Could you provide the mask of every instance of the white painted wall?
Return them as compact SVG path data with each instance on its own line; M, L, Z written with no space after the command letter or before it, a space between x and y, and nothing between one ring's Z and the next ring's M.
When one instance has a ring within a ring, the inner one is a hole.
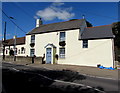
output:
M26 35L26 39L25 43L26 51L25 56L30 56L30 47L31 49L30 45L31 41L30 43L31 39L31 35ZM35 41L36 41L36 40L35 39Z
M43 56L43 55L45 52L45 48L44 48L48 43L52 44L53 43L57 48L59 45L59 34L56 33L58 32L52 32L52 33L38 34L35 35L35 47L34 45L35 51L35 55L38 56ZM31 50L30 43L31 37L32 36L28 35L26 37L26 46L27 50L26 51L26 55L30 56L30 48ZM58 53L58 50L57 51Z
M25 56L25 54L26 53L21 53L21 49L23 46L25 48L25 52L26 52L26 48L25 47L27 45L23 44L21 45L16 45L17 51L17 55L15 56ZM9 55L9 49L11 49L11 47L14 51L14 46L10 46L9 48L9 46L5 46L5 55L8 55ZM20 49L20 54L18 54L18 50ZM7 54L6 54L6 50L7 50Z
M65 45L66 51L66 55L65 59L60 59L59 57L58 64L68 64L75 65L92 66L97 66L97 64L101 64L101 65L109 67L112 66L113 68L113 57L112 44L112 40L110 39L105 39L89 40L88 43L88 48L84 49L83 47L82 49L82 40L78 40L79 38L79 29L75 30L66 31L66 47ZM57 54L59 54L59 32L57 36L57 32L51 32L53 33L36 34L35 37L35 55L38 56L42 56L45 52L45 48L44 48L48 43L52 44L53 43L57 48ZM28 35L26 37L26 55L30 56L30 41L31 37L32 36Z
M112 43L112 39L102 39L92 40L88 40L88 48L82 48L82 40L78 40L79 31L68 31L66 35L67 35L66 50L66 56L65 60L60 60L58 61L60 65L61 64L68 64L77 65L92 66L97 66L97 64L101 64L101 65L109 67L112 66L113 68L113 58Z

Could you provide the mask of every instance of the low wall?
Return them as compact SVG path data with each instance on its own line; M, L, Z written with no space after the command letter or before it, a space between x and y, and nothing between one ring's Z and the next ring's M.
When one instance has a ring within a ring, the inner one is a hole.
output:
M31 63L32 63L32 57L28 57L20 56L16 56L16 61L18 62L22 62L27 64L28 62L28 64ZM42 64L42 57L35 57L34 59L34 63L38 63ZM14 61L14 56L5 56L5 61Z

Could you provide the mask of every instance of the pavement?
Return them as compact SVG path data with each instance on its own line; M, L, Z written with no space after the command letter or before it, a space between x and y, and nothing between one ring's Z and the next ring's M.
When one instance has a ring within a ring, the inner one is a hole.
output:
M68 65L54 64L46 64L34 63L32 64L31 62L31 64L27 62L28 63L20 62L9 62L7 63L19 64L29 66L38 68L42 68L50 70L69 70L78 72L83 75L89 76L90 77L94 77L106 79L118 80L119 78L119 73L120 73L118 69L113 70L105 69L101 69L96 67L84 66L72 65Z

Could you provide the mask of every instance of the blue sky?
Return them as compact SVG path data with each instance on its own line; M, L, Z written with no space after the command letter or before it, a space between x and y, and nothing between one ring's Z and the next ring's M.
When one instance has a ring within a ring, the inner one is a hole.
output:
M107 25L118 21L118 3L116 2L63 2L59 3L47 2L3 2L2 5L2 9L7 15L15 18L15 20L11 19L13 21L22 29L24 30L24 32L17 28L16 27L3 13L2 16L2 33L4 29L4 23L6 20L7 24L7 39L12 38L15 34L16 31L17 37L19 37L25 36L25 34L35 28L35 24L36 18L37 18L41 17L43 21L43 24L55 23L56 22L67 21L71 19L82 19L82 15L85 15L86 20L87 20L94 25L93 26ZM1 38L3 38L1 34L0 37Z

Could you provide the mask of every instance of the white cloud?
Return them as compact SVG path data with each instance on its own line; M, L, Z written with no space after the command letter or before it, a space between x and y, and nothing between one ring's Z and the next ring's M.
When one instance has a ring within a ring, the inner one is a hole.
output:
M60 2L59 2L55 2L51 5L56 6L61 6L65 4Z
M67 20L75 16L75 14L71 12L73 9L72 7L64 8L60 6L64 5L64 3L56 2L54 3L49 7L46 8L42 10L40 10L35 14L37 15L33 17L35 18L40 17L46 21L53 20L57 18L57 19L66 20Z
M34 16L34 19L38 19L38 17L36 16Z

